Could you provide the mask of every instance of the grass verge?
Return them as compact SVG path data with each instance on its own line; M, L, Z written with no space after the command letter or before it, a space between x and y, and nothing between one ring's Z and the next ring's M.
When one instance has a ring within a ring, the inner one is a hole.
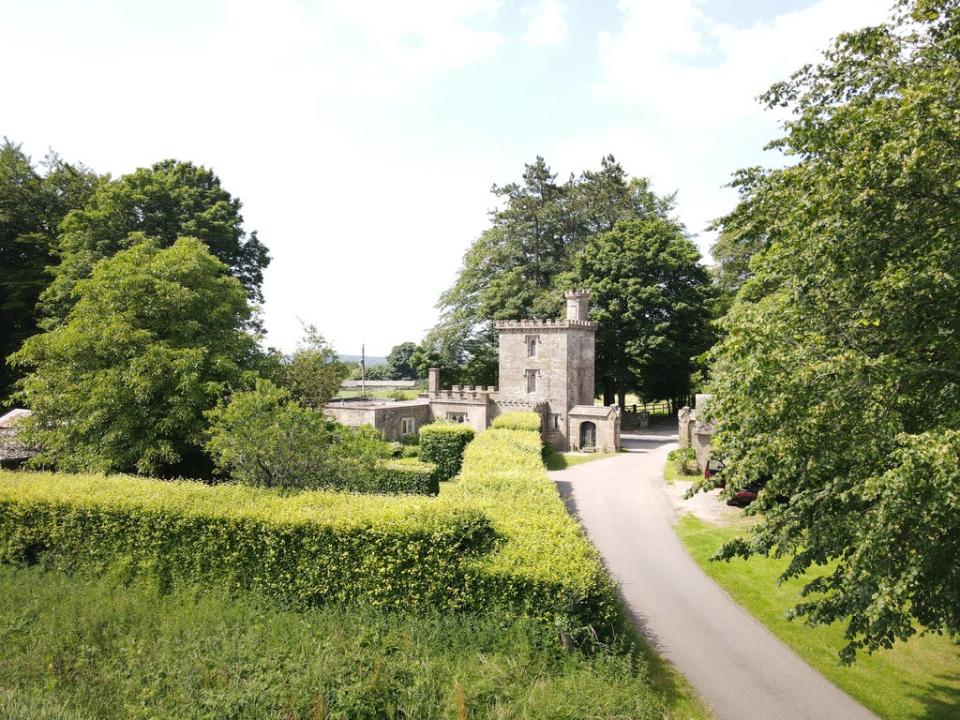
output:
M670 485L677 481L696 482L702 479L700 473L694 473L684 472L679 469L676 459L678 453L683 452L680 450L672 450L668 456L668 460L664 468L664 479L667 484Z
M645 720L664 717L664 706L647 677L645 659L637 653L597 652L589 655L562 650L552 630L530 620L508 619L495 613L410 615L373 612L359 608L285 609L253 593L194 592L183 588L165 594L143 581L125 588L115 577L87 580L33 568L0 567L0 711L19 720L85 719L226 718L241 720L340 718L498 718L633 718Z
M754 558L748 561L712 562L708 559L726 541L743 533L744 526L718 526L691 516L685 516L676 524L677 533L693 559L739 604L752 614L810 664L843 690L886 720L954 720L960 716L960 646L949 638L940 636L915 637L890 649L870 655L860 654L856 663L848 668L839 664L837 652L845 643L842 627L838 625L811 627L799 620L789 621L785 612L799 601L803 580L794 580L778 586L775 581L786 565L786 560Z
M550 447L546 447L544 453L543 462L547 469L551 471L562 470L588 462L615 457L615 453L607 453L599 452L593 453L571 452L560 452Z

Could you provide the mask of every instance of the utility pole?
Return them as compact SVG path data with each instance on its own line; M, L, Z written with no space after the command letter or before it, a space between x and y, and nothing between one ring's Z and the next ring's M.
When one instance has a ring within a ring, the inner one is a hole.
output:
M366 398L365 383L365 344L362 344L361 351L361 398Z

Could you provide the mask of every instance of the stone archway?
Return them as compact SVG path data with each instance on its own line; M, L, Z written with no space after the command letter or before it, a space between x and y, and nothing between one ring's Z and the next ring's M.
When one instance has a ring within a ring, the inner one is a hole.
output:
M585 421L580 424L579 434L580 436L580 449L592 449L596 447L596 424L590 421Z

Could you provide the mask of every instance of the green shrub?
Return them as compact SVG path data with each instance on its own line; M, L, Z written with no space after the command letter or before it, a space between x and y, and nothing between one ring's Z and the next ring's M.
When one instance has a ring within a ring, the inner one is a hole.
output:
M502 429L510 429L536 432L540 433L542 426L542 419L540 415L534 412L509 412L495 418L491 424L491 428Z
M261 379L254 390L235 393L227 404L208 413L211 421L206 447L214 459L219 472L242 484L289 489L326 489L357 490L370 486L376 474L375 466L380 459L389 454L389 448L371 427L347 428L325 418L321 411L303 407L292 400L289 392Z
M668 460L673 462L677 476L690 475L698 475L698 470L696 460L696 451L692 448L678 448L669 452Z
M282 599L312 604L332 602L405 609L455 607L463 602L465 561L489 549L493 537L489 524L478 509L457 507L428 498L408 498L308 492L286 497L274 491L235 485L211 486L195 482L171 482L124 476L63 475L0 471L0 561L42 562L57 569L97 573L120 561L135 574L148 573L172 584L222 585L232 589L251 588Z
M401 451L401 458L415 458L419 457L420 453L419 445L409 445L403 444Z
M440 423L435 423L421 427L420 432L420 456L423 461L432 463L437 466L438 480L447 480L455 476L460 470L465 448L474 437L475 433L471 427L462 424Z

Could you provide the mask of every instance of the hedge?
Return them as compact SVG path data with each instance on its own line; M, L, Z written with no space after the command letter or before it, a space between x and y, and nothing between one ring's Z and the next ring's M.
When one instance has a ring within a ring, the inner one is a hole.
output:
M539 414L532 412L508 412L497 417L491 422L491 427L497 429L508 429L537 432L540 433L542 426L542 419Z
M97 573L118 564L132 571L154 574L167 584L216 584L233 589L254 589L285 600L313 604L334 602L397 609L425 609L462 604L465 591L465 562L489 550L494 539L489 523L478 509L458 507L429 498L370 496L314 491L285 497L275 491L236 485L211 486L196 482L173 482L124 476L69 475L0 471L0 561L41 563L60 570Z
M361 492L396 494L407 494L436 495L439 491L439 486L436 464L418 461L415 457L382 462L375 469L369 486L356 489Z
M504 414L511 426L528 428L523 430L493 427L478 436L466 450L459 481L442 494L460 506L479 509L488 517L501 541L491 553L476 557L468 563L467 596L473 603L505 606L520 614L537 618L571 632L588 627L602 636L608 635L622 621L616 590L603 568L599 554L585 536L580 526L569 514L542 462L539 415L533 412Z
M462 424L434 423L422 427L419 434L420 438L420 457L423 461L433 463L437 468L437 476L439 480L447 480L455 476L460 471L465 448L475 436L475 431L470 427Z

